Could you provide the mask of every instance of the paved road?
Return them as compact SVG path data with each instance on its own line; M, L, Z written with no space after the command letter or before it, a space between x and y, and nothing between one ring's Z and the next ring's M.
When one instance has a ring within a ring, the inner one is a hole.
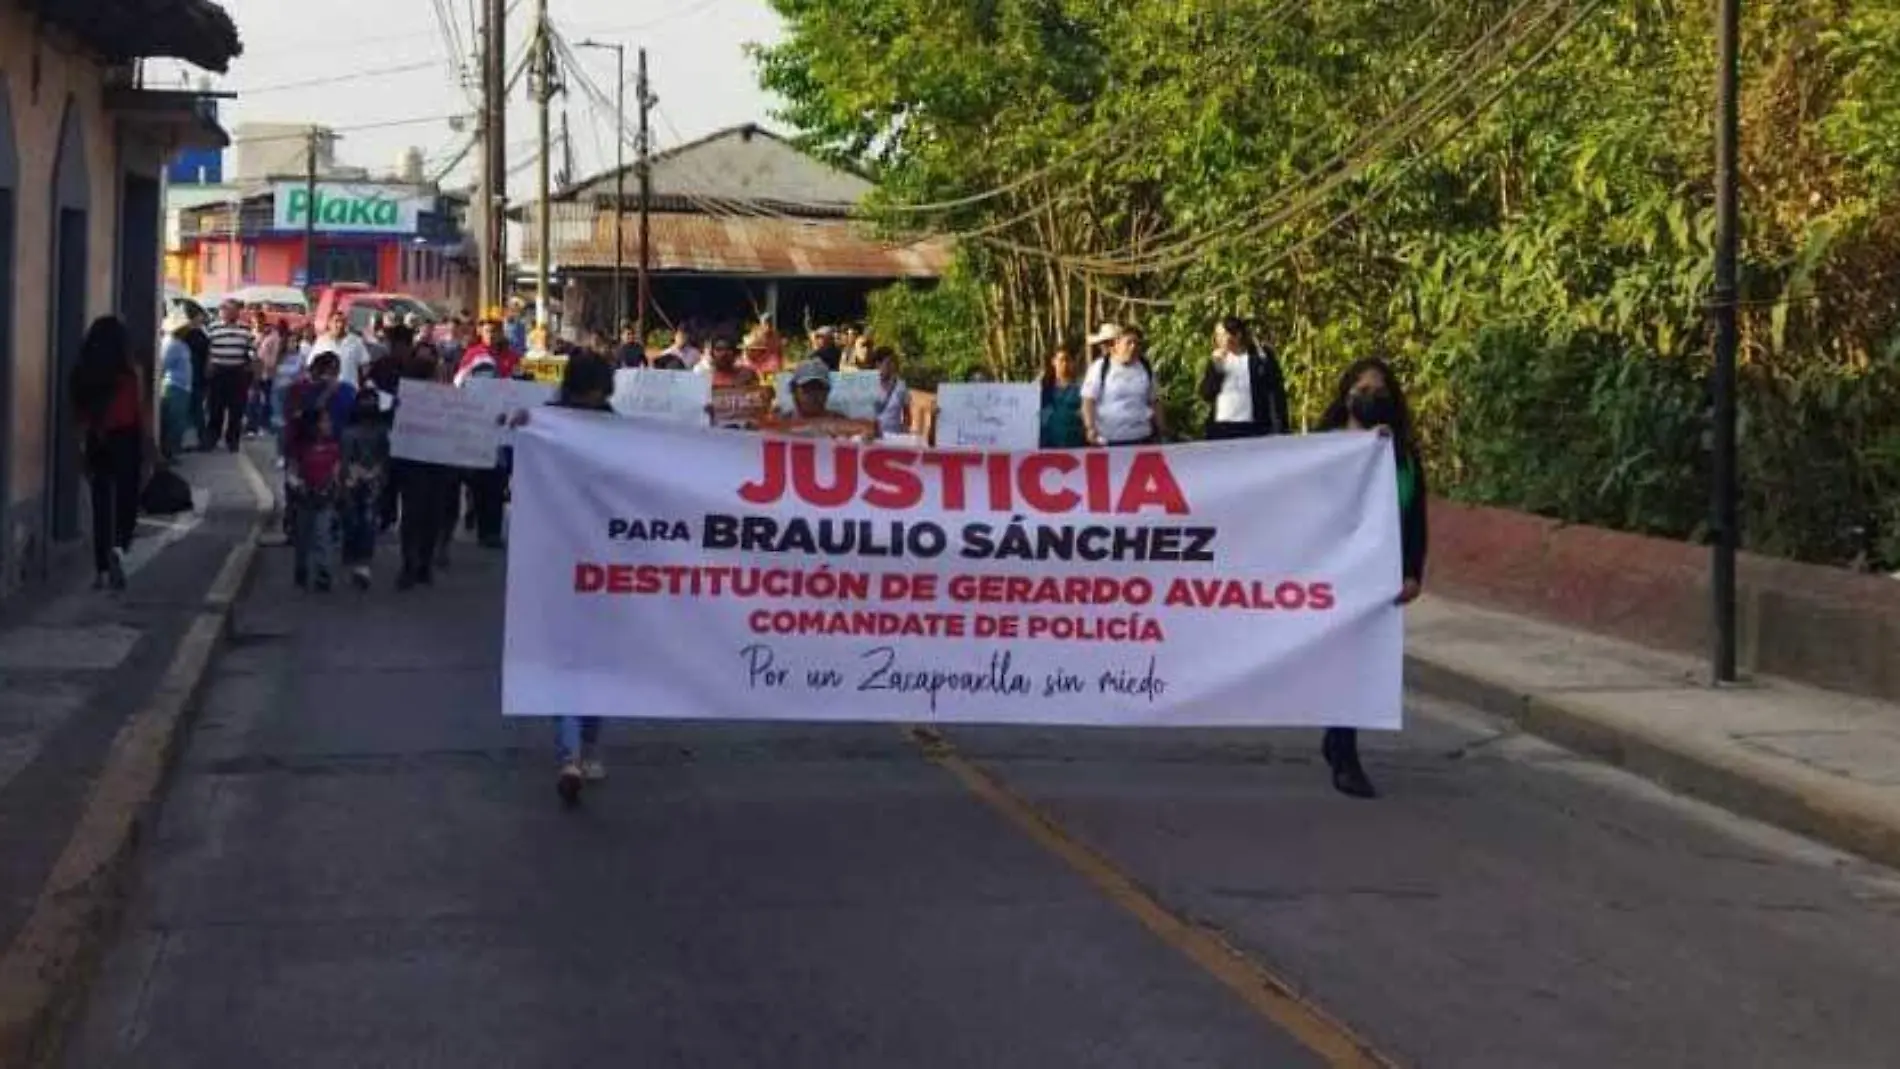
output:
M1900 876L1681 801L1455 710L1419 703L1407 733L1378 743L1368 762L1389 796L1366 805L1330 793L1307 733L953 730L949 740L966 759L1054 820L1035 835L891 726L610 725L612 779L573 814L555 804L547 727L496 716L500 561L470 552L436 590L296 596L282 550L266 552L183 758L124 931L67 1049L72 1068L713 1066L916 1067L1306 1066L1324 1064L1325 1023L1261 992L1236 993L1233 964L1201 952L1223 939L1401 1065L1461 1067L1887 1067L1900 1049Z

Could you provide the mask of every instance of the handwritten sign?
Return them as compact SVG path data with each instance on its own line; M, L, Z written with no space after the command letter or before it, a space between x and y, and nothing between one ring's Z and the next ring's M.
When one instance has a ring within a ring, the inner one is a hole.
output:
M830 389L827 406L830 411L843 414L854 419L875 420L882 395L882 390L879 373L872 371L830 372ZM775 378L776 406L779 413L791 413L794 409L790 374L780 374Z
M714 425L718 427L748 429L757 427L772 407L773 395L770 386L714 387L711 392Z
M647 368L619 369L615 374L611 406L620 415L703 427L708 425L707 407L712 403L711 378L686 371L672 371Z
M463 389L481 400L492 414L491 423L504 424L498 436L498 444L511 444L514 432L505 427L505 417L515 412L547 405L557 394L556 388L541 382L503 379L471 379Z
M390 440L392 457L461 468L483 469L495 466L502 432L494 402L474 392L419 380L404 381Z
M1038 447L1040 435L1040 388L1034 383L971 383L967 384L942 384L937 395L936 445L946 448L975 448L1009 450L1031 450Z

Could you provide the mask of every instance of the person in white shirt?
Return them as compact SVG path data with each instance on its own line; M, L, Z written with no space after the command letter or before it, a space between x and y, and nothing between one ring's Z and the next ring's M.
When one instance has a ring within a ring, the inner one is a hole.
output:
M370 356L367 346L361 338L349 330L347 316L339 311L330 316L326 331L312 347L312 355L323 352L333 352L338 356L340 363L339 381L355 387L360 386L363 374L370 362Z
M1199 388L1200 397L1212 408L1205 431L1207 440L1222 440L1290 433L1289 406L1282 368L1272 350L1256 344L1245 322L1237 317L1228 317L1214 328L1215 347L1204 370Z
M673 344L660 355L675 355L686 370L692 370L698 366L702 355L700 351L694 344L687 328L683 325L674 329Z
M1106 357L1095 360L1086 373L1081 388L1083 421L1089 444L1101 446L1159 444L1166 432L1165 417L1158 403L1156 378L1145 354L1143 332L1133 327L1116 330Z

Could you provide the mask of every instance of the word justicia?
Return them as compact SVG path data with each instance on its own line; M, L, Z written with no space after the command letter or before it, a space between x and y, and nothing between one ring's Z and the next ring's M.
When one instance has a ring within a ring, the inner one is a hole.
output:
M766 439L761 442L761 471L756 479L738 487L738 497L753 505L773 505L789 499L819 508L836 508L855 502L883 509L937 508L947 511L1029 511L1045 514L1090 513L1131 515L1149 511L1182 516L1191 511L1185 494L1161 450L1028 453L926 452L913 450Z

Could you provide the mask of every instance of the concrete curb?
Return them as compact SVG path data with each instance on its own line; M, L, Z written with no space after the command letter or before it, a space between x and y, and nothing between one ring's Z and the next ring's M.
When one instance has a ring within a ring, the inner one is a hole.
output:
M1559 745L1645 777L1670 790L1832 845L1885 865L1900 867L1900 817L1825 776L1746 757L1734 752L1610 722L1584 704L1532 693L1464 669L1407 653L1405 660L1406 684L1429 695L1468 705L1514 722L1524 730Z
M124 724L114 738L71 837L55 863L30 916L0 960L0 1067L27 1069L53 1064L59 1053L65 1027L81 1001L121 909L138 849L156 813L156 803L191 709L222 641L228 635L235 606L254 562L265 520L260 514L228 556L204 598L204 608L187 629L161 681L145 705Z

